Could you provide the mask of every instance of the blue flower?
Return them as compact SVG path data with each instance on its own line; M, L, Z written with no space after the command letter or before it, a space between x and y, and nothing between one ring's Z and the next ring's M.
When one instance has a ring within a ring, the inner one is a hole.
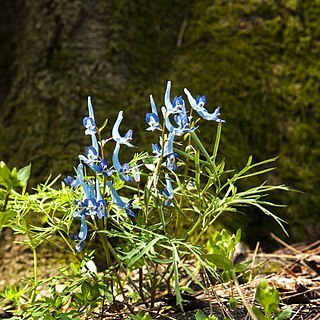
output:
M156 114L158 116L157 108L152 95L150 95L150 103L152 111L152 113Z
M74 212L73 216L76 217L80 217L84 214L93 215L96 213L96 203L94 191L91 181L87 181L89 182L87 184L84 180L83 169L83 165L81 162L78 166L78 169L77 178L83 189L83 192L84 196L82 201L77 201L78 207L76 211Z
M217 107L213 113L209 113L204 107L206 100L205 96L198 96L197 100L195 100L189 91L185 87L184 91L188 98L189 102L191 106L203 119L208 120L212 120L218 122L224 122L226 121L219 118L220 114L220 107Z
M162 150L161 150L160 146L156 143L157 144L152 144L152 152L158 157L162 156L161 155Z
M92 146L86 148L86 156L89 162L92 163L98 160L98 154L97 149Z
M101 173L106 176L109 177L116 171L114 170L110 168L109 168L107 160L104 157L99 163L99 168L97 172L100 173Z
M92 118L88 117L85 117L83 120L83 124L86 129L85 132L86 135L93 135L98 132L97 131L97 130L95 122Z
M171 171L175 171L177 169L177 165L176 160L178 156L176 152L175 154L174 152L172 153L168 155L167 154L166 161L166 165L167 169Z
M131 141L132 140L133 132L134 131L130 130L126 133L124 137L121 137L119 133L119 127L121 122L123 118L123 111L120 111L118 115L117 119L113 127L112 132L112 136L114 140L120 144L124 144L130 147L135 147L128 141Z
M171 181L168 174L165 174L166 186L166 188L162 190L160 190L160 192L165 198L164 202L164 206L170 206L172 202L173 196L173 188L171 182Z
M81 185L83 181L83 165L84 164L80 163L77 168L77 173L76 178L70 177L72 176L67 176L64 180L69 186L76 187Z
M170 133L168 138L165 143L164 147L164 151L163 155L166 156L173 153L173 144L175 136L175 135L174 131L173 133Z
M85 134L91 136L92 145L91 146L86 148L86 156L80 155L79 156L80 161L82 161L93 170L96 172L99 172L99 167L97 164L99 156L99 147L98 142L96 136L97 131L96 127L95 120L92 103L91 102L91 98L89 95L88 100L88 109L89 117L85 117L83 120L83 124L86 128Z
M80 163L78 166L77 170L77 174L76 178L70 177L72 176L67 176L64 180L66 184L72 187L77 187L81 185L81 179L83 179L83 173L81 177L81 173L83 169L83 165Z
M178 156L177 153L174 152L173 149L174 134L170 134L168 139L165 143L163 156L166 157L166 166L168 170L175 171L177 168L176 160ZM152 149L154 154L158 157L160 157L162 152L162 151L159 145L157 144L152 144Z
M107 205L107 201L104 199L103 198L101 194L100 186L98 178L96 178L96 197L97 215L99 219L102 219L104 217L108 217L107 211L106 209Z
M80 155L78 157L80 161L82 161L89 167L94 171L99 173L100 171L101 173L100 168L98 164L99 163L98 158L98 152L96 148L92 146L86 148L86 156Z
M85 215L81 215L81 223L80 230L78 235L72 234L70 236L71 239L77 241L76 247L75 248L77 252L81 252L84 246L84 240L86 239L88 231Z
M130 209L132 205L133 200L130 200L128 203L124 203L118 194L113 185L112 182L108 181L106 182L110 190L113 203L119 207L125 210L126 214L134 218L136 217L135 213L132 211Z
M173 111L174 110L176 111L171 113L178 113L187 111L185 109L185 103L182 97L183 96L176 96L172 102Z
M175 135L180 136L186 133L194 131L197 128L190 128L189 124L189 120L186 112L182 111L174 116L174 119L178 127L174 127L171 123L169 117L170 114L165 107L162 107L161 111L162 109L163 116L165 120L165 125L166 127L169 132L174 134Z
M173 100L174 104L174 106L170 99L171 85L171 81L168 81L164 99L165 105L166 108L169 113L174 114L179 113L183 110L184 106L184 102L181 97L177 97Z
M76 187L80 186L80 181L79 181L76 179L70 176L67 176L64 180L66 184L72 187Z
M197 111L200 116L204 119L207 120L213 120L217 122L224 122L226 121L219 118L220 114L220 107L219 105L211 115L204 107L203 110L201 110Z
M128 165L127 163L123 165L120 164L119 157L120 144L118 141L114 150L112 159L114 168L115 168L118 173L119 173L121 180L128 182L129 181L133 181L133 178L132 178L129 173L130 169L129 163Z
M149 126L146 130L151 131L157 130L161 130L160 124L159 121L159 116L154 113L147 113L146 116L146 121Z
M91 102L91 98L92 97L88 96L88 109L89 117L93 119L94 122L95 120L94 114L93 110L93 107Z
M84 196L82 201L77 201L78 207L76 211L74 212L73 216L76 217L80 217L84 214L92 216L96 214L97 204L95 197L94 190L94 189L91 182L89 180L88 184L83 181L81 183L83 190Z
M206 98L203 94L203 96L198 95L197 99L196 100L196 109L200 109L203 108L206 103Z
M82 186L84 191L84 200L82 201L77 201L78 207L77 209L73 214L74 217L80 217L81 221L80 231L78 235L70 235L70 237L78 242L76 246L76 249L79 253L83 248L84 244L84 240L86 239L88 228L87 229L86 219L86 215L88 211L88 205L90 210L94 207L87 200L91 199L92 195L92 188L91 188L84 182L83 169L83 165L81 162L78 166L77 175L77 179ZM95 202L94 198L93 201Z
M159 122L159 118L156 106L153 98L151 94L150 96L150 101L152 112L146 114L146 121L149 126L147 129L148 131L152 131L157 130L155 129L161 130L161 127Z
M87 235L86 215L92 216L97 215L100 219L103 217L107 217L106 208L107 203L102 197L99 185L96 181L96 196L95 191L91 181L85 182L83 174L83 165L80 163L78 167L78 173L77 177L81 184L83 189L84 197L82 201L76 201L78 208L74 211L73 216L81 219L81 224L80 231L78 235L69 235L73 240L77 241L76 249L79 253L83 249L84 245L84 241Z
M89 95L88 100L88 109L89 117L84 118L83 123L86 128L87 128L85 133L89 135L91 135L92 142L92 146L96 149L98 156L99 154L99 148L97 139L95 135L96 131L97 132L95 123L95 119L94 115L93 108L91 101L91 97Z
M180 136L186 133L192 132L197 129L195 128L197 127L190 128L189 121L188 117L186 113L182 112L182 113L175 115L174 118L175 121L178 126L178 128L176 128L176 135L178 135Z
M83 208L85 208L84 214L85 213L87 215L93 216L97 214L97 204L96 199L92 197L93 198L84 199L82 203Z

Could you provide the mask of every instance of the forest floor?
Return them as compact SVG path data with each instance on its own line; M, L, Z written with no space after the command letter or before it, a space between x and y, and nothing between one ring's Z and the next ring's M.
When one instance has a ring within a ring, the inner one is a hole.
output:
M250 305L255 301L255 288L262 278L267 279L269 284L279 291L281 303L280 307L284 308L289 304L292 309L290 320L315 320L320 319L320 240L307 245L303 243L298 243L293 245L289 245L275 237L281 243L281 249L275 251L271 253L260 252L258 244L253 252L248 252L245 259L252 260L251 266L248 270L252 270L246 282L241 285L241 289ZM224 284L218 284L210 288L211 295L208 302L212 308L206 309L206 313L209 315L211 310L218 310L223 317L228 317L233 320L250 319L243 308L233 314L226 308L227 303L230 297L230 289ZM241 300L234 289L233 294L238 301L241 306ZM181 317L177 319L196 319L193 317ZM205 298L203 294L202 298Z
M281 248L271 253L264 253L257 245L255 250L242 253L242 259L251 261L248 271L241 286L241 290L250 305L255 301L255 289L262 279L267 279L269 284L279 291L281 302L280 307L284 308L289 304L293 311L289 319L294 320L320 320L320 240L310 244L300 243L289 245L275 237L281 246ZM221 284L211 284L208 278L205 291L199 289L195 295L186 297L187 302L183 312L179 312L175 305L173 296L161 296L153 310L145 308L154 319L167 320L188 320L195 319L196 312L199 308L207 315L211 314L221 319L228 318L232 320L246 320L250 319L242 305L241 299L236 290L227 283ZM6 285L17 282L19 278L30 275L25 273L32 270L32 256L29 250L24 246L13 242L10 234L5 234L1 236L0 257L0 291ZM97 319L126 319L128 312L127 307L119 305L106 311L101 314L97 314ZM55 273L59 272L56 264L48 265L51 258L49 253L44 259L48 259L42 264L45 266L42 275ZM238 301L238 308L232 311L227 307L231 295ZM145 310L141 304L136 306L131 306L136 310Z
M246 279L240 286L243 294L250 305L254 304L256 287L260 283L261 279L267 279L269 284L278 290L280 297L280 308L283 309L289 305L292 310L289 320L316 320L320 319L320 240L307 245L304 243L298 243L291 246L274 236L276 240L280 242L281 248L271 253L265 253L261 251L258 243L255 250L246 252L242 258L251 262ZM200 291L186 302L185 312L179 312L174 305L174 299L166 296L161 300L159 306L150 312L150 310L145 309L152 314L154 319L167 320L194 320L198 309L202 309L204 314L216 316L220 320L227 318L231 320L249 320L250 318L242 304L240 297L236 290L227 283L222 284L216 284L208 286L206 292ZM233 310L227 307L231 296L235 297L239 307ZM119 318L114 318L114 313L109 315L105 313L103 319L123 319L124 317L119 314ZM163 306L166 312L159 311Z

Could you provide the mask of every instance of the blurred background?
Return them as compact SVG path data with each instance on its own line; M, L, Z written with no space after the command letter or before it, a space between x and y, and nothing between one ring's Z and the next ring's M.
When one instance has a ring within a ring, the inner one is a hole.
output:
M221 105L222 118L227 120L223 127L220 157L225 159L229 169L239 169L244 166L250 153L256 162L279 155L275 171L241 186L245 187L268 180L271 184L285 184L300 192L269 195L271 200L288 206L273 210L289 222L289 240L279 231L279 235L289 242L304 240L311 241L320 238L320 181L319 177L320 139L319 123L320 83L320 0L280 0L197 0L164 0L158 1L136 0L11 0L1 3L0 19L0 159L12 166L22 167L32 162L31 187L44 181L50 176L73 174L72 167L77 166L77 155L82 153L89 140L83 134L82 120L87 111L87 95L92 96L98 124L109 118L106 132L111 132L111 127L119 110L124 110L123 132L131 127L134 131L134 144L139 147L138 151L149 150L153 135L146 132L145 113L150 111L148 94L152 93L159 107L163 104L163 96L167 80L173 80L172 96L181 95L185 86L195 95L207 95L207 108L212 112L217 105ZM270 231L276 231L274 223L262 214L248 210L246 219L241 215L230 216L223 222L232 229L241 226L249 243L268 238ZM217 124L210 123L201 124L201 135L208 145L213 141Z

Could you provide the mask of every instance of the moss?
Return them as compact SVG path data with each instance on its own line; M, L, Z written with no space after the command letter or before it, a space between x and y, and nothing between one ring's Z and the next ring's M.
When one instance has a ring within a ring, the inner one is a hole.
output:
M84 1L54 1L40 4L33 2L22 11L23 20L17 20L13 38L18 44L13 57L16 72L4 97L3 111L1 115L1 134L0 157L12 165L21 166L33 161L33 182L40 182L49 174L70 174L86 144L81 125L82 118L86 111L86 97L90 94L96 107L98 123L102 123L106 116L110 119L105 132L110 136L111 126L119 110L126 110L122 130L133 128L135 133L134 142L141 150L149 148L153 136L145 132L144 114L149 110L148 94L153 93L158 105L162 105L166 79L174 80L173 95L181 93L185 85L195 94L205 94L208 98L208 107L211 111L219 103L222 107L223 118L228 122L224 125L220 156L225 158L230 168L243 166L249 153L258 161L281 154L276 173L262 177L276 183L284 183L307 193L304 197L296 193L274 196L273 200L291 205L286 211L287 219L293 222L296 240L306 233L303 224L318 225L319 198L318 191L319 181L319 97L320 63L318 59L320 49L318 35L320 31L318 20L320 10L318 1L285 0L213 1L156 1L102 0L94 4ZM215 128L213 123L200 125L205 142L210 146ZM179 47L177 42L183 21L188 22ZM128 158L131 150L122 149L121 157ZM260 182L256 178L252 183Z
M209 98L209 108L221 103L223 116L228 121L223 129L222 156L227 157L227 162L239 168L245 161L248 154L252 154L257 161L280 154L277 172L267 178L275 183L284 183L309 194L301 197L297 193L273 196L273 200L291 205L287 211L287 219L292 223L295 239L304 237L305 233L301 228L303 223L312 224L316 222L315 212L319 211L319 199L315 186L319 185L318 165L319 151L319 114L318 110L320 69L318 63L319 43L315 36L319 31L319 27L316 23L316 14L319 10L316 0L306 3L299 1L282 2L266 1L227 2L222 1L202 1L197 3L188 25L181 50L175 57L170 77L178 87L186 84L196 94L206 94ZM201 128L204 133L211 130L209 126ZM211 139L209 134L206 139L209 145Z

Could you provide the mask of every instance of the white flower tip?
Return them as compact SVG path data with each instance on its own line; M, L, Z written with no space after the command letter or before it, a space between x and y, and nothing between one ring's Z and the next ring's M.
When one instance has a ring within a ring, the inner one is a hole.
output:
M91 96L88 96L88 104L89 108L92 108L92 105Z

